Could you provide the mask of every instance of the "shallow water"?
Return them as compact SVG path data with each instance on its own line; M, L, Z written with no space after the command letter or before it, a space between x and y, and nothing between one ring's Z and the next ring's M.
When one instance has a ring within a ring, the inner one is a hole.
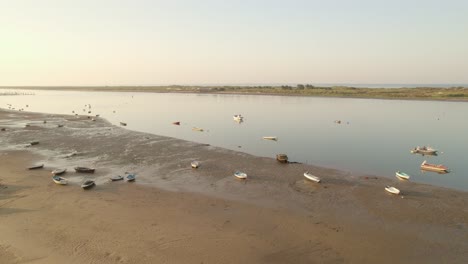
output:
M465 172L465 162L464 151L468 146L465 134L468 130L468 103L460 102L326 98L274 96L195 94L122 93L116 92L33 91L34 95L0 96L0 108L13 107L27 111L62 114L99 115L117 125L121 122L127 122L127 129L146 132L214 145L261 156L274 157L278 153L286 153L291 161L302 162L345 170L354 173L373 174L395 178L395 171L400 170L410 174L412 181L426 183L464 190L468 190L468 177ZM441 163L448 166L452 172L446 174L420 171L419 166L425 158L431 163ZM410 149L418 145L429 145L440 150L439 156L423 156L410 153ZM233 121L233 114L241 114L245 117L243 124ZM277 136L279 141L262 140L262 136ZM204 132L192 131L193 127L203 128ZM181 121L181 126L172 125L176 121ZM341 120L341 124L335 123L334 120Z

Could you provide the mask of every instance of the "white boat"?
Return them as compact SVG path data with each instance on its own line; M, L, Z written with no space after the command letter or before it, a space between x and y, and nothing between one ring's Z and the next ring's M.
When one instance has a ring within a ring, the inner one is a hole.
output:
M243 172L237 171L234 173L234 176L240 179L245 179L247 178L247 174Z
M111 181L117 181L125 179L122 177L124 176L117 175L115 176L110 177Z
M390 186L386 186L385 189L386 191L393 194L398 194L396 195L400 194L400 190L394 187Z
M66 185L68 182L68 180L62 177L58 176L53 176L52 178L55 183L61 185Z
M131 181L135 181L136 177L136 175L134 174L128 174L126 177L127 181L130 182Z
M191 129L194 131L198 131L203 132L203 129L202 128L194 127Z
M403 172L397 171L396 173L396 177L400 179L407 180L411 179L410 178L410 175L407 174Z
M304 173L304 177L308 179L309 180L319 183L320 183L321 179L320 178L316 176L311 174L311 173L307 171L307 172Z
M67 169L56 169L51 172L53 175L60 175L65 173Z
M192 161L191 163L191 167L194 168L198 168L200 164L199 163L198 161Z
M277 137L275 136L264 136L263 139L266 140L272 140L276 141L277 139Z
M238 115L234 115L233 117L234 121L235 121L239 122L243 120L243 115L242 117L239 113Z
M95 184L96 183L92 180L87 180L83 183L82 183L81 187L84 189L88 189L94 186Z

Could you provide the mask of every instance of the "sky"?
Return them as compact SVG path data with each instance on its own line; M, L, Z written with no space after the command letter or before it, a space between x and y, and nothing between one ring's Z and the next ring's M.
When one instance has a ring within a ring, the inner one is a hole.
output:
M468 84L468 0L283 0L235 0L230 1L212 0L40 0L0 0L0 86L40 86L163 85L178 84L182 85L331 83L382 84Z

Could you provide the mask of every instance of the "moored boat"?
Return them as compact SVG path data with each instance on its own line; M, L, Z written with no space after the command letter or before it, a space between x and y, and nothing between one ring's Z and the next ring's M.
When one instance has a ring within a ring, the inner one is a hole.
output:
M316 176L311 174L311 173L307 171L307 172L304 173L304 177L308 179L309 180L319 183L320 183L321 179L320 178Z
M178 121L176 122L171 123L174 125L180 125L180 122Z
M410 175L407 174L403 172L397 171L396 173L396 177L403 180L408 180L410 179Z
M393 194L398 194L396 195L400 194L400 190L394 187L390 186L386 186L385 189L386 191Z
M76 167L74 168L76 172L83 173L94 173L95 171L95 169L94 168L82 167Z
M127 181L130 182L131 181L135 181L136 177L136 175L134 174L128 174L126 177Z
M425 159L421 165L421 169L424 170L439 172L448 172L448 167L441 164L433 164L427 163L427 162Z
M84 189L88 189L94 186L95 186L95 181L91 180L86 180L86 181L82 183L81 187Z
M281 163L288 163L288 156L285 154L277 154L276 157L277 161Z
M414 154L431 155L437 155L437 150L428 146L424 146L422 147L418 146L416 147L410 151L410 152Z
M202 128L194 127L193 126L192 130L197 131L203 132L203 129Z
M117 181L125 179L122 177L124 176L117 175L115 176L110 177L111 182L112 181Z
M68 182L68 180L62 177L58 176L53 176L52 179L56 184L62 185L66 185Z
M60 175L65 173L67 169L66 168L64 169L56 169L51 172L53 175Z
M127 126L127 123L123 122L120 122L120 125L123 126Z
M237 171L234 173L234 176L238 178L239 179L245 179L247 178L247 174L243 172Z
M194 168L198 168L200 165L198 161L192 161L191 163L191 167Z
M39 169L44 167L44 164L36 164L38 165L34 165L30 167L28 167L28 170L32 170Z
M264 136L263 139L266 140L271 140L276 141L277 139L277 137L275 136Z
M241 122L239 121L243 121L243 115L242 117L239 113L238 115L234 115L233 117L234 121Z

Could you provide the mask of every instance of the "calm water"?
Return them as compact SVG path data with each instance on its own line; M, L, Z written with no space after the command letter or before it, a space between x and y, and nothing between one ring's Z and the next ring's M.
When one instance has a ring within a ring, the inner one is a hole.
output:
M141 131L209 144L262 156L273 157L278 153L286 153L290 160L328 167L338 168L356 174L361 173L372 174L394 178L395 171L400 170L412 175L412 181L426 183L464 190L468 190L467 159L465 155L468 145L467 135L468 127L468 103L456 102L411 101L358 99L233 95L129 93L104 92L33 91L36 95L14 96L0 96L0 107L7 108L7 104L30 111L47 113L70 114L74 111L80 114L88 114L82 110L91 103L91 115L98 114L116 125L122 121L128 123L127 129ZM420 171L419 165L425 159L432 163L442 163L452 170L447 175ZM418 145L429 145L442 151L438 156L424 156L410 154L409 150ZM232 117L235 113L245 116L243 123L237 124ZM278 142L262 140L262 136L278 136ZM193 131L192 127L204 128L204 132ZM175 121L181 121L181 126L171 125ZM333 120L342 120L340 125Z

